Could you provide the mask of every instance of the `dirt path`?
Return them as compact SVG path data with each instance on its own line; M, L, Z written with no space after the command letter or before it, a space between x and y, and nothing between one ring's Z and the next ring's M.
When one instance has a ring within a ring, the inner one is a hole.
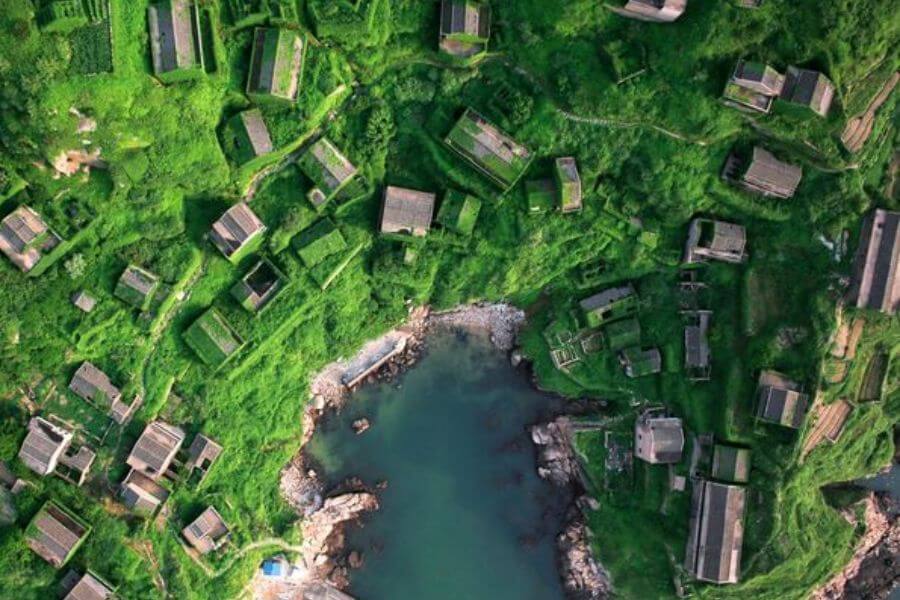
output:
M703 138L692 138L688 136L655 124L637 121L624 121L601 117L591 117L578 115L567 111L557 106L556 109L558 113L567 120L580 123L598 126L614 128L643 128L648 129L680 141L705 147L716 141L711 139Z
M253 542L234 552L223 566L216 570L214 570L199 557L196 553L185 548L188 555L194 562L211 579L217 578L226 572L239 560L245 555L251 551L266 547L275 547L285 552L301 553L302 549L300 545L293 545L280 538L265 538L260 540Z

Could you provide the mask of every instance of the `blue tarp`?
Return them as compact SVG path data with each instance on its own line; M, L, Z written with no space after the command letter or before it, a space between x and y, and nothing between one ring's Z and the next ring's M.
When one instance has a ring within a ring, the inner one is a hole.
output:
M273 560L266 560L262 566L262 570L264 575L270 577L279 577L283 575L283 571L284 567L281 561Z

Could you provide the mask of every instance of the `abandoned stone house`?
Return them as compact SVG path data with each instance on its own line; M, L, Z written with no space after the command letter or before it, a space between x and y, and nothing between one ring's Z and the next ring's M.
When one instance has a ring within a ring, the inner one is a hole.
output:
M257 263L247 274L232 287L231 294L244 308L252 312L259 311L275 296L282 286L282 278L280 272L268 261L262 260Z
M442 51L452 56L463 58L468 58L486 51L490 35L491 13L489 4L468 0L442 0L439 36L439 46Z
M88 571L82 575L66 593L62 600L112 600L114 597L114 590L112 586L94 573Z
M274 149L268 128L259 109L253 108L239 113L232 118L232 123L237 135L238 149L248 157L259 157L271 153Z
M19 458L29 469L42 476L54 474L75 485L81 486L87 478L96 456L95 452L87 446L81 445L75 453L71 452L75 434L40 417L33 417L29 422L27 434L18 454Z
M169 497L169 491L154 480L135 469L131 469L120 486L120 497L124 505L134 512L146 516L152 515Z
M210 506L189 525L182 530L182 534L189 544L202 555L204 555L219 549L228 541L230 530L222 517L214 507Z
M28 272L40 261L43 249L56 238L42 218L30 207L22 205L4 218L0 223L0 249L22 272Z
M713 479L733 483L747 483L749 479L751 454L750 449L720 444L716 444L714 448L711 475Z
M746 229L742 226L721 221L700 218L696 218L691 221L685 249L684 262L689 263L701 262L710 259L734 263L742 263L746 258Z
M757 392L757 418L763 421L795 429L799 428L803 423L809 402L809 396L803 393L800 384L791 380L784 375L775 371L767 370L760 373Z
M529 167L533 159L531 152L470 107L463 114L448 134L444 141L446 145L480 172L504 190L512 188Z
M208 437L202 434L198 434L194 439L188 450L188 457L185 468L189 475L193 475L195 471L199 474L198 482L203 480L214 463L219 457L223 451L223 447L215 441Z
M582 208L582 185L580 176L575 158L571 157L563 157L555 159L554 166L554 177L559 190L561 206L560 210L564 213L579 212Z
M88 361L85 361L75 373L69 385L69 389L75 394L102 409L106 409L109 415L117 424L122 425L129 421L141 403L141 396L135 397L130 404L123 402L121 391L114 385L106 374Z
M27 545L52 566L58 569L65 565L90 532L91 528L73 513L61 504L53 501L48 501L35 516L27 528L25 534Z
M651 464L673 464L681 461L685 441L682 421L678 418L661 416L658 412L650 411L644 411L635 422L634 439L635 456Z
M744 108L764 113L770 112L776 98L782 91L784 84L784 76L767 64L742 59L737 62L734 70L726 86L723 96L725 102L740 108Z
M662 360L658 347L643 349L639 347L632 347L624 349L620 352L619 357L620 362L625 372L628 377L635 378L657 373L661 372Z
M142 311L148 310L160 285L159 278L154 274L136 265L130 264L120 276L113 294L121 300Z
M319 208L337 195L357 174L357 169L343 153L332 143L328 139L323 137L316 141L309 149L298 163L301 169L315 185L308 193L308 198L315 208Z
M71 299L73 305L86 313L89 313L93 311L96 305L97 300L85 291L81 290L73 295Z
M687 0L627 0L625 6L620 8L613 8L614 11L624 16L645 21L666 23L675 21L685 12L687 5Z
M89 361L84 361L78 369L69 384L69 388L73 393L90 402L96 402L102 406L106 406L121 399L122 395L120 390L114 386L108 376Z
M581 300L578 305L585 316L587 324L594 327L599 326L611 320L634 314L637 310L638 298L634 287L630 284L609 288Z
M163 82L171 82L200 75L204 73L204 62L202 36L198 7L193 0L164 0L148 7L148 17L152 62L155 75Z
M865 219L862 226L859 244L854 264L854 274L849 294L849 301L858 308L876 310L889 315L895 314L900 308L900 212L894 212L876 208Z
M300 88L305 44L299 33L293 30L265 27L255 28L246 91L249 96L262 100L271 99L293 103L297 100Z
M831 81L823 74L818 71L789 66L785 76L767 64L740 59L737 63L723 95L725 102L734 106L764 113L770 112L775 100L779 99L792 104L803 106L824 117L828 114L834 95L835 88Z
M60 459L69 447L73 439L73 433L46 420L41 417L33 417L28 423L28 431L18 454L19 459L31 470L41 476L47 476L54 472Z
M747 490L743 487L719 483L707 480L699 480L694 483L685 561L684 568L698 580L721 584L737 583L740 578L740 568L743 537L743 522Z
M779 160L772 153L761 147L755 146L748 160L738 152L732 152L727 159L722 175L726 180L758 194L786 199L791 198L795 193L802 179L802 168Z
M712 315L711 311L698 310L685 313L687 320L684 329L685 369L690 379L696 381L705 381L709 379L711 371L711 355L708 332Z
M155 421L148 424L134 446L126 461L129 466L154 480L158 480L163 477L184 441L185 433L179 428L161 421Z
M386 186L384 193L381 220L381 232L387 234L404 234L419 237L425 236L430 231L436 200L436 194L393 186Z
M246 247L265 231L266 227L245 202L241 202L229 208L220 219L213 224L210 237L215 246L221 251L224 256L230 260L236 257Z
M823 74L817 71L790 66L787 71L780 98L790 103L807 107L815 113L823 117L827 116L834 97L835 88L832 82Z

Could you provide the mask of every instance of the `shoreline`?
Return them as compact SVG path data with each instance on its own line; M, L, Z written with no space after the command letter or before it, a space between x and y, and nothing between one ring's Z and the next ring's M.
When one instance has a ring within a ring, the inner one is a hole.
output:
M358 478L345 481L328 489L306 449L321 419L331 412L339 412L360 386L393 380L415 365L425 350L427 337L435 332L460 330L487 335L494 348L509 354L515 368L523 361L515 350L518 334L527 319L524 311L508 304L476 303L434 313L427 307L414 307L403 324L368 342L352 357L338 359L321 369L310 385L311 398L303 413L303 432L300 448L292 461L283 469L280 484L282 496L302 517L303 548L302 559L306 573L299 585L329 584L342 591L349 586L350 570L362 563L358 553L347 552L344 530L367 514L379 510L377 491L366 486ZM567 597L575 599L601 599L609 596L611 588L608 574L593 556L584 509L594 501L587 497L575 462L569 462L565 473L549 479L544 472L546 452L567 454L571 461L576 460L568 436L554 437L551 446L539 444L533 431L546 425L535 425L532 429L532 438L538 451L536 468L540 477L557 487L569 488L571 499L563 527L556 537L559 574ZM560 415L554 423L568 418Z

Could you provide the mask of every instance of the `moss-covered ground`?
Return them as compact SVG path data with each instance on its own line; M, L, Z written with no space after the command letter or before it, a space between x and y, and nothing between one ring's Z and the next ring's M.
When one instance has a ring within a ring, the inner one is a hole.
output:
M238 167L220 148L227 119L252 105L244 94L252 28L235 28L225 2L202 0L208 73L196 80L164 86L152 77L144 0L110 0L109 37L96 31L65 34L39 31L32 0L4 0L0 19L0 216L27 202L68 241L26 278L4 259L0 263L0 456L34 485L17 497L18 522L0 529L0 597L44 598L61 577L24 545L23 528L47 498L59 499L94 528L72 563L116 583L123 598L228 598L238 596L267 550L257 549L232 562L238 548L267 537L298 541L297 517L278 496L278 472L296 451L310 373L403 319L412 303L446 306L477 300L510 301L527 308L532 320L522 340L544 387L607 399L615 433L627 441L632 417L642 402L663 403L685 418L688 428L754 448L741 584L727 587L692 586L699 597L799 599L847 561L857 532L825 501L820 487L859 476L885 464L893 451L890 432L900 413L899 360L890 362L883 399L858 405L839 443L820 447L799 464L799 434L761 426L752 419L755 378L760 368L778 368L832 398L855 399L873 354L897 355L900 333L896 319L871 315L859 353L843 383L825 386L819 375L863 213L873 205L899 208L889 164L898 141L897 93L884 105L864 151L851 156L839 144L846 118L861 111L899 62L900 16L892 0L765 2L759 10L740 9L734 1L690 0L687 13L674 25L655 25L622 19L594 0L496 0L489 56L464 67L437 53L438 4L421 0L363 0L355 17L328 8L330 0L297 0L299 27L309 36L297 106L261 106L277 151ZM666 470L637 464L629 477L616 477L591 520L598 552L623 598L673 597L687 527L688 495L668 493ZM528 215L523 183L503 194L441 143L465 107L472 107L534 152L536 159L523 179L549 177L555 156L576 156L586 194L582 213ZM543 333L550 323L570 317L576 300L608 284L632 280L639 293L642 344L661 347L662 374L627 380L612 353L600 351L566 373L554 369ZM227 452L200 486L176 485L164 519L149 523L124 514L112 493L125 474L124 457L146 422L158 417L218 440ZM703 270L713 317L711 382L691 384L682 372L682 324L676 290L677 268L689 218L698 214L740 222L748 229L750 260L744 265L711 264ZM770 116L748 116L718 102L733 63L742 56L821 69L837 84L837 99L828 119L780 104ZM439 234L416 246L412 263L399 243L375 236L384 183L441 193L452 187L483 200L470 243L442 243ZM293 238L321 218L305 198L311 185L290 158L323 133L345 153L362 175L325 208L353 251L334 255L310 272L292 249ZM212 222L250 190L252 209L269 227L260 252L292 282L260 315L250 315L227 292L258 258L231 265L204 238ZM82 488L29 475L15 458L31 408L83 424L82 436L99 450L93 478ZM761 143L805 168L798 194L789 201L764 200L729 187L718 176L729 150L735 144ZM145 401L132 423L120 428L64 389L82 360L97 364L131 397L140 392ZM205 366L183 340L185 329L214 306L246 343L218 370ZM209 560L213 578L184 553L177 531L213 503L235 531L231 546ZM149 310L140 314L112 296L117 278L129 263L158 274L164 288ZM62 150L99 148L108 169L55 178L50 163ZM593 481L606 482L602 438L579 439ZM84 288L100 301L90 315L73 308L68 298ZM79 131L73 108L97 122L96 131ZM826 244L840 243L846 230L850 241L837 260Z

